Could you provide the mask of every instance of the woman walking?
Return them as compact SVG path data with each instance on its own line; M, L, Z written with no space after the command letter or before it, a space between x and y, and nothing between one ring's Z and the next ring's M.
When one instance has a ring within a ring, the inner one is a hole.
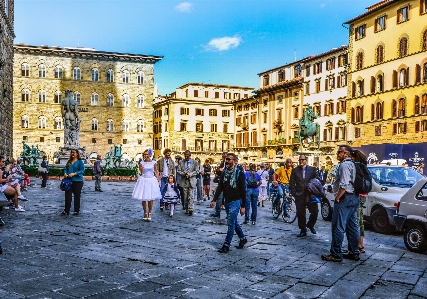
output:
M41 189L42 188L46 188L47 182L47 177L49 169L48 163L47 160L47 156L43 156L43 159L40 166L46 169L46 171L41 173L42 177Z
M212 169L210 165L210 160L208 159L206 159L204 164L203 167L203 193L204 201L208 200L209 201L210 200L209 195L210 197L210 189L211 177ZM206 199L205 197L206 194Z
M61 214L62 215L69 215L72 201L72 197L74 194L74 211L73 215L76 216L80 214L80 208L81 192L83 185L83 176L85 169L84 163L81 159L80 154L75 148L70 151L70 156L64 169L64 177L70 179L72 182L71 188L67 191L65 191L65 207Z
M157 167L157 163L151 159L152 154L152 150L150 149L143 152L143 159L140 163L139 168L141 174L137 181L133 191L132 197L141 201L144 214L143 221L151 221L152 217L152 213L153 203L155 199L161 199L160 186L160 178L159 173ZM147 209L147 204L148 206L148 212Z

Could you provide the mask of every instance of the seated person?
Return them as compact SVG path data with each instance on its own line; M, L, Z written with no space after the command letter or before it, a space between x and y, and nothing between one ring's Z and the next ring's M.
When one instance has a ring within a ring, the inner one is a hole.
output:
M16 189L18 188L19 184L16 184L15 187L10 186L9 183L14 180L13 179L6 170L4 165L5 165L6 160L4 156L0 156L0 192L2 192L8 197L14 196L13 197L13 202L15 207L15 211L20 212L26 211L18 204L18 193Z
M27 190L27 187L30 183L30 179L28 175L29 174L26 174L22 168L23 157L18 157L17 161L16 162L16 166L13 167L12 171L20 176L21 176L21 182L22 190Z
M3 173L3 176L6 176L7 173L7 176L12 179L7 183L7 184L12 187L16 190L18 196L17 198L21 200L26 201L27 199L22 195L21 190L20 183L19 185L20 180L16 178L16 177L12 170L15 163L16 163L14 159L11 159L11 164L8 165L1 170L5 173Z

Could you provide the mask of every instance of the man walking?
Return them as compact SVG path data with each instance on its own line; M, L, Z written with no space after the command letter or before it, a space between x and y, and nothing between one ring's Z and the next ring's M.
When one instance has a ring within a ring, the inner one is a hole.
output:
M176 170L174 162L171 157L171 150L167 147L163 152L163 157L158 160L157 162L157 166L159 173L161 177L161 189L159 190L163 190L165 185L167 184L169 175L173 175L176 180ZM166 194L162 194L162 196L160 200L160 211L163 211L164 207L164 195Z
M94 163L93 170L94 175L95 179L95 191L102 192L101 188L102 176L101 157L100 153L99 155L98 153L97 158Z
M334 207L332 217L332 236L330 254L321 256L323 260L330 261L341 262L343 258L359 261L359 228L357 220L356 212L359 206L359 196L354 193L354 187L352 183L356 177L356 170L351 158L351 154L352 150L350 146L346 145L341 145L337 152L337 160L340 162L335 173L335 179L333 183L333 191L335 195ZM348 254L342 254L342 244L345 232L347 236L349 252Z
M319 180L323 186L324 185L326 184L326 183L328 172L325 168L325 165L323 165L322 164L321 169L319 173Z
M177 173L181 176L181 180L180 185L183 190L183 194L181 194L183 203L183 207L185 208L186 212L184 212L190 216L192 216L194 208L194 190L196 187L197 181L196 177L199 172L199 167L198 162L191 158L191 153L188 149L184 153L184 159L180 162Z
M232 153L228 153L225 159L226 163L227 163L222 176L221 176L213 199L210 205L212 208L218 199L220 194L223 192L223 202L227 215L227 221L228 229L224 244L219 251L221 253L226 253L228 252L235 230L239 238L239 245L235 248L242 249L247 242L247 240L237 220L238 214L240 210L240 215L245 215L246 195L246 189L245 174L240 170L236 166L238 159L236 155Z
M318 173L316 168L307 165L307 157L304 155L299 155L299 165L293 169L290 178L290 186L291 192L295 200L296 207L298 220L298 224L300 232L296 237L305 237L307 234L307 227L313 234L317 233L314 227L316 223L318 214L318 207L317 203L310 203L310 194L307 188L307 186L311 179L316 178L318 179ZM309 220L306 224L306 209L307 207L310 213Z

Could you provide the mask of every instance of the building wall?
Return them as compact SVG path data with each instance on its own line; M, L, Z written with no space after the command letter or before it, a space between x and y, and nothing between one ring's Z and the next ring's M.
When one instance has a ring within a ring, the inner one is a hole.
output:
M112 146L122 144L122 152L133 158L145 148L152 147L152 134L153 130L152 119L153 111L154 63L162 58L128 54L99 52L91 50L24 46L16 44L15 49L14 76L14 147L13 154L18 157L22 150L22 142L26 141L29 145L34 145L46 153L51 161L54 154L64 142L63 124L58 128L55 123L55 118L61 118L61 103L55 103L55 92L62 92L62 99L66 98L65 90L71 90L80 93L79 116L82 120L80 126L80 145L86 148L87 153L98 153L104 156ZM77 66L81 71L81 80L73 80L73 70ZM63 78L55 78L55 69L59 65L63 70ZM114 73L114 82L107 82L107 72L110 68ZM46 128L39 128L39 117L46 117ZM39 95L40 89L46 92L46 102L40 102ZM30 67L28 76L22 74L22 64L26 64ZM40 65L44 65L46 69L46 77L40 77L39 70ZM94 68L98 69L98 81L92 81L92 72ZM22 91L27 89L30 93L28 101L23 101ZM114 98L113 106L107 105L107 97L110 93ZM123 74L127 70L129 74L129 83L123 83ZM113 131L107 131L107 120L113 120ZM29 121L27 129L23 127L22 121L23 117L28 117ZM143 82L138 83L138 72L143 73ZM137 127L138 121L142 121L143 127L140 133ZM94 93L98 95L98 103L91 101ZM92 128L92 122L95 118L98 122L97 128ZM123 100L127 96L129 100L128 106L124 105ZM129 121L128 129L123 127L123 121ZM138 96L142 97L143 103L138 105Z
M10 0L6 2L1 0L0 17L0 50L1 48L0 57L0 131L2 132L0 135L0 155L4 155L7 157L12 157L13 124L13 101L12 97L13 93L13 65L14 55L13 51L14 29L14 0Z

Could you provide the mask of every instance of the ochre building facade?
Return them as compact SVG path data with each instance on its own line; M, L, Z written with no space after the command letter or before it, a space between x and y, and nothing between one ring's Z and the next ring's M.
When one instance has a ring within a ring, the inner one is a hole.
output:
M72 91L74 99L79 103L79 116L82 120L80 126L80 145L86 148L86 153L94 155L98 153L104 156L114 146L122 145L122 151L128 159L135 158L144 149L152 147L154 83L154 64L163 58L159 56L141 55L97 51L89 48L67 48L39 46L14 45L15 56L13 73L14 77L13 146L13 156L19 156L22 151L24 141L31 146L36 146L48 156L51 163L53 156L64 143L64 127L61 111L61 102L66 96L66 90Z

